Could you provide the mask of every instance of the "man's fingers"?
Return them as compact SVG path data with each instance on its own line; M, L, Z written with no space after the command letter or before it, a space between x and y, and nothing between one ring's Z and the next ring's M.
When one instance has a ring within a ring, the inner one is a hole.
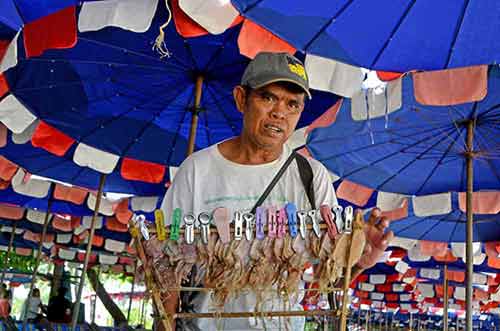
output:
M375 226L376 226L378 230L383 231L389 226L390 222L388 218L384 216L380 220Z
M393 231L389 231L383 235L381 239L381 244L387 247L393 239L394 237L394 235Z
M378 221L380 217L381 213L380 209L376 208L373 208L370 213L370 215L368 220L368 224L371 225L375 225Z
M370 254L372 250L372 249L371 245L367 244L365 244L363 252L363 256L364 254L365 256Z

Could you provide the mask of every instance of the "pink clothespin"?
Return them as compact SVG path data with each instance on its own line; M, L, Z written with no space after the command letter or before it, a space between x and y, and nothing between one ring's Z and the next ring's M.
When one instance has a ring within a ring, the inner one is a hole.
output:
M276 214L277 220L277 236L278 238L282 238L285 236L286 232L285 226L286 222L286 213L284 208L280 208L279 211L278 209Z
M267 208L268 223L267 221L268 227L268 237L271 238L275 238L277 234L277 211L275 207L271 206Z

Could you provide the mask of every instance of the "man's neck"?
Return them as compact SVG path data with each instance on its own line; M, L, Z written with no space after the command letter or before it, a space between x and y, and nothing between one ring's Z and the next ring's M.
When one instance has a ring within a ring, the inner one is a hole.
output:
M226 159L239 164L250 165L255 165L268 163L274 161L280 157L283 150L282 146L280 149L263 148L251 143L240 136L225 141L217 146L219 151Z

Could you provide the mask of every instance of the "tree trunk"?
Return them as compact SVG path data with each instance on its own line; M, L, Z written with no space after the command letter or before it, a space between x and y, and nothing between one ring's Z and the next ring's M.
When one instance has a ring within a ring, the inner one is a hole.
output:
M96 272L92 269L87 269L87 276L94 290L101 301L114 320L115 321L115 325L119 326L123 326L127 325L127 320L125 316L119 307L115 304L113 300L109 295L99 280Z

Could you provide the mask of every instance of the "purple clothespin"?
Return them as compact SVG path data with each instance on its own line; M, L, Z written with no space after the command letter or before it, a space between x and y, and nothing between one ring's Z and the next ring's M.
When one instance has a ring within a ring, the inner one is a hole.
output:
M256 210L256 217L255 221L256 227L255 225L256 231L256 238L259 240L263 240L265 237L264 227L266 222L265 208L261 207L257 207Z

